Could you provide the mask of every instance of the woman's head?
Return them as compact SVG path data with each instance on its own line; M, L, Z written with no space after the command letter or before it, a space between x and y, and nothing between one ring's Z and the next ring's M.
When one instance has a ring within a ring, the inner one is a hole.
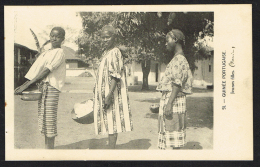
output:
M65 30L63 28L59 27L55 27L51 30L50 37L50 41L52 45L53 48L59 48L61 47L61 43L64 41L65 37Z
M110 25L107 25L103 27L101 31L101 33L102 45L104 49L110 49L114 47L115 43L115 41L116 31L114 27Z
M177 44L183 45L185 40L185 36L184 35L181 31L177 29L175 29L171 30L171 31L167 33L166 38L166 49L170 51L173 51L175 48Z

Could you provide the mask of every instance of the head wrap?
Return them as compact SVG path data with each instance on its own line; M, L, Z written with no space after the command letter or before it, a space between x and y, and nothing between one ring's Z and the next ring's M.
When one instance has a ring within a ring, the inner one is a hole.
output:
M185 43L185 37L183 33L179 30L178 29L174 29L167 33L167 35L168 35L172 38L176 38L178 40L184 41L182 42Z
M110 33L112 34L110 35L115 35L116 34L116 30L113 26L109 25L107 25L102 28L102 32L107 31Z

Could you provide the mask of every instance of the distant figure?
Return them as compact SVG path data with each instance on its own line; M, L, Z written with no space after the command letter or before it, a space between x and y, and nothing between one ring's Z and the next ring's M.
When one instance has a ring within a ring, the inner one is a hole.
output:
M158 129L159 133L158 142L158 147L161 149L166 149L178 148L183 147L186 143L186 124L185 120L186 114L186 94L191 94L192 82L191 84L192 75L190 70L189 65L184 55L182 47L183 46L185 37L181 31L176 29L174 29L168 33L166 37L166 49L174 55L172 59L167 66L164 75L158 85L157 90L162 92L162 96L160 102L159 114L158 121Z
M107 25L102 28L101 37L104 50L100 62L97 72L95 88L94 89L94 98L93 102L94 116L94 120L95 130L96 134L108 134L108 142L109 149L115 149L117 138L117 134L121 132L132 131L133 129L132 117L130 109L127 84L126 80L126 76L123 64L123 59L120 50L116 46L115 39L116 31L114 27Z
M63 51L61 48L61 44L65 38L65 30L60 27L54 27L51 31L50 36L50 40L52 47L50 50L45 51L41 53L28 72L25 76L29 81L27 81L19 87L15 89L15 94L20 94L29 87L33 84L40 83L39 86L40 91L43 92L42 99L38 101L38 119L39 129L42 134L45 135L45 149L54 149L54 140L57 135L57 111L58 107L59 93L65 82L66 73L66 69L65 58Z

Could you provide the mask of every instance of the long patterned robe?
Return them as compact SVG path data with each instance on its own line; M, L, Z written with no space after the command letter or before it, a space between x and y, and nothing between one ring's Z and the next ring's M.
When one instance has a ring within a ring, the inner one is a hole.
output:
M94 116L95 134L113 134L121 132L132 131L133 129L132 117L130 109L128 93L127 85L126 76L123 64L122 56L120 51L118 48L114 48L111 50L103 53L99 67L97 73L96 82L94 90L93 106L94 112ZM104 109L105 98L108 94L111 86L111 80L112 76L120 80L117 84L112 96L112 100L113 102L108 109Z

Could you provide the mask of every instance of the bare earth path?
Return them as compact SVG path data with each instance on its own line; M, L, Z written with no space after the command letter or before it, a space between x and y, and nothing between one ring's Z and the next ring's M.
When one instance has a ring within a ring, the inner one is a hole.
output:
M83 101L92 98L92 91L94 83L94 79L90 77L67 77L65 85L60 96L58 114L58 135L55 141L55 149L105 149L107 141L106 136L101 136L95 135L93 124L86 125L82 124L79 124L71 119L70 113L75 103ZM151 86L151 91L144 92L140 91L140 85L136 86L129 86L129 92L130 102L133 118L134 128L134 132L121 133L119 134L116 149L157 149L157 120L158 114L150 113L149 106L154 103L158 103L160 98L160 93L155 91L153 86ZM183 149L213 149L213 91L195 90L194 94L187 97L187 115L188 119L187 136L187 145ZM20 96L15 96L15 109L14 113L15 125L15 134L14 138L15 144L15 148L20 149L44 149L44 138L39 132L37 124L37 102L27 102L20 100Z

